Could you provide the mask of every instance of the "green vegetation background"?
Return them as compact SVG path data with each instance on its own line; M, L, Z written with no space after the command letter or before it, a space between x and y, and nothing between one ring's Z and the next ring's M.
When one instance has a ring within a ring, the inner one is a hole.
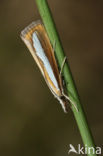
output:
M0 155L5 156L23 156L21 155L29 156L40 155L59 156L67 156L70 143L77 147L77 144L82 143L71 109L68 114L64 114L59 103L53 96L46 85L32 57L19 37L21 30L31 22L40 18L38 11L36 7L35 0L26 1L14 0L0 0L0 17L1 21L0 26ZM78 90L91 127L95 141L98 146L101 146L103 142L103 112L102 114L103 106L102 84L103 74L103 28L103 1L83 1L71 0L63 2L59 0L48 0L63 44Z

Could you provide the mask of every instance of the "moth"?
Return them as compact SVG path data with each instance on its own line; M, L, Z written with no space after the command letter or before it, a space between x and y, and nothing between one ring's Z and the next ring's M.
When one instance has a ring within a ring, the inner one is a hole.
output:
M38 66L49 88L53 94L59 101L63 108L64 112L68 112L68 104L67 100L69 100L70 103L73 104L76 109L77 111L77 109L76 105L72 102L70 98L64 94L64 90L63 81L60 72L58 68L58 65L54 52L55 51L51 44L45 29L41 21L35 21L37 22L33 22L22 31L20 37L21 35L21 38L28 48ZM63 63L64 64L65 63L65 59L64 59ZM62 66L63 68L63 65Z

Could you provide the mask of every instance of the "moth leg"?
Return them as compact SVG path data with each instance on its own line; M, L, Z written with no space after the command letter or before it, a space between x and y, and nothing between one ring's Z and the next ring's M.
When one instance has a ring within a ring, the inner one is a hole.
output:
M70 102L75 108L78 113L78 109L75 103L65 94L63 88L62 90L62 94L69 102L70 100ZM62 77L62 72L67 58L65 57L67 56L65 56L62 63L60 73L60 77ZM56 45L56 39L53 44L53 51L55 51Z
M56 40L54 40L53 47L53 52L55 52L56 44Z
M62 63L60 73L60 77L62 74L62 73L66 60L66 56L65 56ZM56 39L53 44L53 53L55 51L56 45Z
M63 90L62 91L62 95L74 106L77 112L79 112L77 107L75 103L65 94Z
M60 73L60 77L62 74L62 72L67 58L65 57L67 56L65 56L62 63Z

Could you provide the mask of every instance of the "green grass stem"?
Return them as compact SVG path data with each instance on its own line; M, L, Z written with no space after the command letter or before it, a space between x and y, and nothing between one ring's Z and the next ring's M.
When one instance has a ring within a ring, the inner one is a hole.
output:
M82 105L81 105L77 90L74 83L73 78L71 73L70 68L67 62L66 62L63 69L63 74L67 90L67 93L71 100L76 104L79 111L77 112L73 105L71 105L71 108L72 110L76 121L82 138L85 147L85 144L88 147L95 147L95 146L91 132L88 124L87 121ZM48 5L47 0L36 0L36 3L41 17L46 30L52 45L56 42L55 53L59 66L61 67L61 65L65 56L63 48L58 34L56 28L50 9ZM96 154L89 153L88 156L96 156Z

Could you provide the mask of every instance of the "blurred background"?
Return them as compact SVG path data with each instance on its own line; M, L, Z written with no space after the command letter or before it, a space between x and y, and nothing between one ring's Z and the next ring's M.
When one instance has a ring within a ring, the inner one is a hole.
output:
M69 144L73 144L76 148L78 143L82 145L82 141L73 115L70 109L68 114L64 114L63 110L57 100L53 96L49 90L38 68L28 50L20 38L20 33L22 29L33 21L40 19L40 17L34 0L8 0L0 0L0 17L1 21L0 28L0 156L23 156L21 155L29 156L39 155L59 156L68 156ZM52 11L54 19L64 47L66 55L68 59L79 93L83 105L86 112L88 121L89 123L97 146L102 146L103 140L103 84L103 44L103 0L98 1L94 0L87 1L79 0L65 0L65 2L62 0L48 0L48 2Z

